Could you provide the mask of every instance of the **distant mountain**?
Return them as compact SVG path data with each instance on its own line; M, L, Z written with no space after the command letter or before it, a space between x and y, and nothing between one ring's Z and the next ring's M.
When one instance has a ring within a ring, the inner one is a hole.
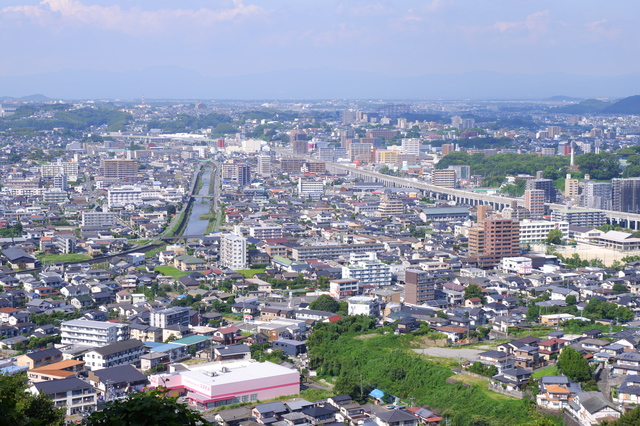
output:
M601 111L604 113L621 114L625 114L640 115L640 95L635 95L622 99L621 99L608 106Z
M576 102L584 100L582 99L584 98L569 97L571 96L555 95L557 96L552 96L546 99L547 101L562 102Z
M53 101L53 99L41 94L34 94L32 95L25 96L18 98L21 100L35 102L46 102Z
M596 99L588 99L579 103L556 108L554 111L562 113L573 114L581 114L600 113L607 107L611 105L611 103L603 101Z
M308 69L289 69L252 74L221 77L208 77L192 70L179 67L156 67L138 71L110 72L105 71L69 70L37 75L0 78L0 95L19 97L27 93L45 93L54 99L139 99L144 92L146 99L232 99L271 100L342 99L346 98L408 100L463 99L547 99L561 93L568 98L586 98L593 97L622 98L631 93L640 93L640 73L611 77L587 76L553 73L531 75L490 72L471 72L459 74L432 74L410 77L392 77L370 72L355 72L324 68Z

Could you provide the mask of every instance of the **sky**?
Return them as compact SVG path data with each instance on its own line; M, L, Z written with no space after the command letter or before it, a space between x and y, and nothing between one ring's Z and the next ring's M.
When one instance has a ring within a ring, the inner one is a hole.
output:
M589 0L398 0L392 1L352 0L4 0L0 4L0 35L2 39L0 76L21 76L69 70L139 71L155 67L179 66L210 77L242 75L291 69L329 68L347 72L373 72L389 76L402 77L481 71L532 74L555 72L597 76L621 75L640 71L640 27L637 23L640 12L640 2Z

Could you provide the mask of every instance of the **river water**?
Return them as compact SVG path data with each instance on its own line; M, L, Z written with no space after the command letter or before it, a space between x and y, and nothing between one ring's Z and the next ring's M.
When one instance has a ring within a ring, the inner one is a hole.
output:
M208 224L208 220L202 220L198 217L203 214L209 213L212 200L208 198L194 197L192 209L183 235L203 235L205 232ZM206 168L203 172L202 177L203 185L197 195L209 195L210 180L212 175L212 168Z

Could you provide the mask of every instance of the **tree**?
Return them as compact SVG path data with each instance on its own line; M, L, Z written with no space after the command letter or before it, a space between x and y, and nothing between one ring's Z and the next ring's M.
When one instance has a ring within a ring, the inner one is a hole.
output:
M27 391L27 377L26 372L14 375L0 375L0 414L0 425L26 425L55 426L64 424L65 414L65 410L55 408L49 398L43 394L34 395Z
M640 424L640 407L635 407L635 408L621 416L620 418L613 421L604 421L600 423L600 426L636 426Z
M577 301L576 297L577 296L569 294L571 295L566 296L565 301L568 305L574 305L578 302Z
M628 291L627 287L625 284L621 283L615 283L612 288L612 289L616 294L627 293Z
M558 367L561 373L568 377L569 379L582 382L586 382L592 379L591 370L586 359L571 346L568 346L563 348L558 360Z
M177 403L177 398L167 397L165 388L159 388L155 390L131 394L127 399L117 400L109 403L104 410L91 414L85 423L89 426L138 424L142 425L149 424L168 426L185 426L208 425L212 424L202 417L200 413L190 409L186 404Z
M321 295L314 301L310 303L309 308L315 310L337 313L340 308L339 302L331 296L327 295Z
M467 286L464 291L464 300L472 298L477 297L483 300L483 304L484 302L484 298L481 287L475 284L470 284L472 285Z
M561 230L555 229L551 230L550 230L545 241L548 244L552 244L556 245L561 244L563 235Z

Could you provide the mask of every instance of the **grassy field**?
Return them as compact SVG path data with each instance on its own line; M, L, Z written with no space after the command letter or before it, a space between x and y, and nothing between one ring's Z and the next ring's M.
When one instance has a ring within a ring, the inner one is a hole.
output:
M72 253L68 254L57 254L43 255L37 257L43 264L49 264L59 262L80 262L92 259L92 257L85 254Z
M538 379L539 379L543 376L554 376L559 374L558 368L556 365L552 365L533 373L533 378Z
M251 278L257 273L264 273L266 269L262 268L260 269L254 269L240 270L236 271L240 274L241 274L247 278Z
M155 268L155 271L159 272L162 275L166 276L170 276L176 279L189 274L190 272L185 271L181 271L176 268L169 266L160 266Z
M166 250L166 245L164 245L162 246L157 248L149 251L145 253L145 257L148 258L154 257L156 254L162 251Z

